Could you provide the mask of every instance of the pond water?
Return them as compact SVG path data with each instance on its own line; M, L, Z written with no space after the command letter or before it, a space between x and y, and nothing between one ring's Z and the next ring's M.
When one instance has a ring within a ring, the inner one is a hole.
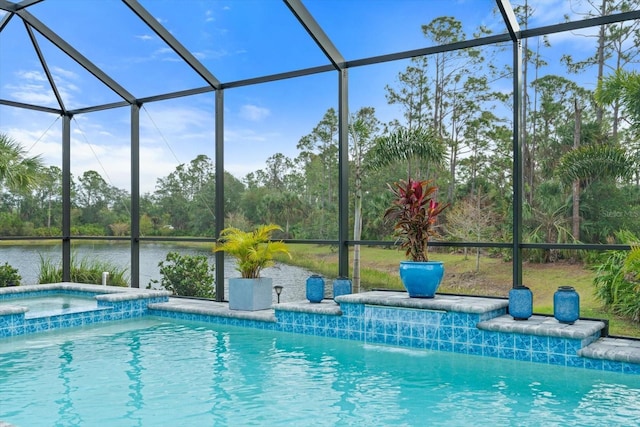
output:
M21 283L25 285L38 283L38 276L42 259L49 260L57 266L61 261L62 251L60 245L13 245L11 246L0 246L0 264L7 262L13 267L18 269L22 278ZM211 265L215 264L215 255L211 250L181 247L176 245L145 243L140 249L140 287L145 287L153 280L161 280L158 263L165 259L167 253L173 251L179 252L183 255L203 255L207 256ZM286 302L304 300L306 296L305 285L306 280L313 272L299 267L278 263L273 267L263 270L262 276L273 278L273 284L283 286L280 302ZM73 256L79 262L84 259L107 262L130 271L130 249L129 244L91 243L73 245ZM225 283L229 277L238 277L238 273L235 269L235 260L228 258L225 262Z

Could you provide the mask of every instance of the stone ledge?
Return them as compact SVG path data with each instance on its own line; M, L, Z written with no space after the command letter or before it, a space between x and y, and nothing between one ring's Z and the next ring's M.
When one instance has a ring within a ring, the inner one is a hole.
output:
M339 306L332 300L324 300L319 303L312 303L308 301L303 301L283 303L277 304L272 307L274 310L279 311L298 312L314 314L334 315L338 316L343 314Z
M631 363L640 364L640 340L636 340L617 338L601 338L578 351L578 356L594 359L611 360Z
M527 320L514 320L510 315L504 315L486 321L478 322L477 328L483 330L499 332L514 333L575 339L583 339L592 336L605 328L605 323L601 321L585 320L578 320L572 325L565 324L558 322L555 318L535 315Z
M114 286L106 286L90 284L67 282L58 283L31 285L25 285L13 287L0 288L0 295L13 295L37 291L77 291L90 292L102 294L97 296L97 298L104 298L114 294L121 295L125 297L116 296L116 300L121 299L131 299L167 296L171 295L170 291L134 288Z
M267 322L277 322L272 309L253 311L230 310L227 303L203 300L196 300L184 298L169 298L169 302L147 304L148 310L171 311L193 314L213 316L262 321Z
M438 294L433 298L410 298L406 292L372 291L367 293L343 295L336 297L336 301L340 303L347 303L364 304L406 308L446 311L480 314L502 309L508 307L508 300L495 298L474 297L451 295Z
M0 315L4 316L5 315L9 315L22 314L27 312L28 310L26 307L18 305L12 306L14 305L6 305L8 306L4 306L0 307Z

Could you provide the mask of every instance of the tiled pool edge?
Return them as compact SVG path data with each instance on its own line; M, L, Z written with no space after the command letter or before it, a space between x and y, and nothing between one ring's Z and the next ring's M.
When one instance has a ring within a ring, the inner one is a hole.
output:
M167 304L154 304L149 307L149 315L185 320L199 321L358 341L362 342L419 349L434 350L506 359L640 375L640 342L616 339L618 349L626 347L626 355L615 350L611 338L599 338L605 323L598 321L580 320L573 325L564 325L549 317L535 316L527 321L515 321L506 314L508 301L503 299L439 295L434 299L411 299L403 292L368 292L337 297L338 304L329 299L317 304L302 302L276 304L273 309L256 312L232 312L221 303L200 303L189 308L190 303L173 301ZM602 342L609 342L608 350L597 350Z
M553 318L535 315L528 321L515 321L505 313L509 302L505 299L438 295L433 299L412 299L402 292L368 292L337 297L337 303L328 299L316 305L305 301L277 304L270 309L255 312L231 311L226 303L180 298L169 298L169 292L163 291L65 283L49 285L36 285L13 288L0 288L0 299L8 294L51 293L95 292L99 309L75 313L63 320L52 316L24 319L24 310L0 308L0 338L50 330L133 318L148 315L192 321L197 321L359 341L369 343L450 352L633 374L640 374L640 341L600 337L604 325L601 321L580 320L571 326L560 324Z

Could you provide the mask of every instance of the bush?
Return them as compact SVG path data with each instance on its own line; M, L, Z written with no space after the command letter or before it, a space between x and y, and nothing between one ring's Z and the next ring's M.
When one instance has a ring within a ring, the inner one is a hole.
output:
M165 260L159 262L160 272L162 278L160 282L161 287L171 292L175 295L184 296L190 296L204 298L215 298L214 279L214 267L209 265L207 257L203 255L181 255L176 252L169 252L166 256ZM151 280L151 284L157 284L158 280Z
M20 280L23 278L18 274L18 270L14 268L6 262L3 266L0 266L0 287L16 286L20 286Z
M609 308L615 313L635 321L640 321L640 246L634 245L635 236L629 235L626 242L632 244L632 250L628 252L624 251L607 251L599 264L595 265L596 275L594 282L596 289L596 296Z
M128 280L126 268L120 268L108 262L92 259L84 258L78 262L73 255L71 261L71 275L70 279L72 282L92 284L102 284L102 272L109 272L107 285L124 287L128 287ZM45 259L40 257L40 270L38 280L39 284L50 283L57 283L62 282L62 266L53 264L49 259Z

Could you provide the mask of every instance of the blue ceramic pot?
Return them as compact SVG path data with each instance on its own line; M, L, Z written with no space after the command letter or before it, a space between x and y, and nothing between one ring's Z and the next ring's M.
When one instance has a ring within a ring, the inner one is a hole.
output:
M320 276L314 274L307 279L306 284L306 296L308 300L312 303L319 303L323 300L324 296L324 290L325 284L324 279Z
M444 267L442 262L438 261L416 262L418 261L401 261L400 266L400 277L404 286L411 298L433 298L441 282L444 275Z
M345 277L339 277L333 281L333 296L334 300L337 296L348 294L351 294L352 290L352 284L351 280Z
M580 308L579 305L579 295L572 286L560 286L554 294L554 316L560 323L573 324L579 317Z
M533 296L531 290L525 286L517 286L509 291L509 314L516 320L526 320L532 316L533 302Z

